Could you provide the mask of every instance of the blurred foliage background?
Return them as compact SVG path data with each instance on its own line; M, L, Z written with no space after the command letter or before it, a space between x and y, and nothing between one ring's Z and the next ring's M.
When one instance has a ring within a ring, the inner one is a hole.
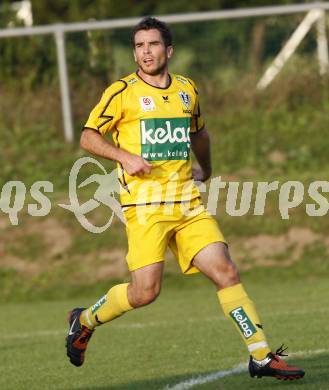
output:
M266 91L259 93L255 87L262 74L303 18L305 14L250 18L192 23L172 24L176 52L171 63L171 71L183 74L195 79L201 92L201 103L215 140L220 136L219 150L231 151L225 157L215 161L215 167L226 173L247 166L267 171L269 165L264 162L264 155L276 148L284 149L288 163L283 165L288 169L312 166L318 168L327 162L326 154L321 152L328 146L326 139L316 140L327 124L320 114L328 107L328 80L318 76L315 26L306 37L283 71ZM4 160L1 178L2 182L21 176L23 180L34 181L36 175L53 173L52 180L59 182L64 167L75 156L76 146L63 145L62 117L60 101L55 42L52 35L0 39L0 122L1 140L5 144L0 158ZM74 123L77 140L89 112L107 85L135 70L130 41L130 29L100 30L66 34L66 48ZM94 1L36 1L32 2L34 25L146 15L162 15L170 13L187 12L266 5L274 3L261 1L192 1L168 2L123 0L119 2L102 0ZM3 1L0 26L19 24L9 12L9 1ZM49 169L47 164L35 164L42 158L49 159L59 152L64 157ZM34 154L25 156L24 162L20 159L22 149L34 144ZM312 120L306 115L320 115L319 120ZM278 1L274 4L292 4L292 1ZM297 114L299 127L293 125ZM59 183L56 188L63 188L64 183ZM17 142L12 143L13 137L17 137ZM318 158L311 159L312 154Z

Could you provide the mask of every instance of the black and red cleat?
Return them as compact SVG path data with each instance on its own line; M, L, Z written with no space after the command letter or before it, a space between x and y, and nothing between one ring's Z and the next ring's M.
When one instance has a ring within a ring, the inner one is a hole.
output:
M264 360L265 361L260 362L250 357L249 366L249 372L251 377L256 377L260 378L266 376L274 377L281 380L293 380L302 378L306 374L303 370L297 367L290 366L279 356L288 356L282 353L286 350L281 346L275 353L269 352Z
M68 315L69 326L70 328L66 339L66 343L67 355L70 359L70 362L77 367L81 366L84 362L84 357L87 346L90 339L94 331L90 329L81 324L79 318L84 308L74 308Z

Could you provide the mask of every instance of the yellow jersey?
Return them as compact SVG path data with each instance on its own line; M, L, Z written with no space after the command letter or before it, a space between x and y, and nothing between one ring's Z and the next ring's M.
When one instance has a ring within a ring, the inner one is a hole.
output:
M178 203L192 200L200 196L199 190L195 185L193 180L190 153L190 134L200 131L205 126L201 115L197 90L193 81L180 75L170 74L170 85L166 88L159 88L149 84L139 77L137 72L115 82L106 89L99 102L91 112L84 127L97 131L103 136L111 132L115 145L131 153L139 155L152 164L151 173L140 177L128 175L122 166L118 164L121 188L120 197L122 206L132 206L159 203Z

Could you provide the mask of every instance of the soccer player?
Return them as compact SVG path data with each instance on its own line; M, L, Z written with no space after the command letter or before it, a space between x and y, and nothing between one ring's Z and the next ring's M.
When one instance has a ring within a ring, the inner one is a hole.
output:
M121 186L121 202L127 223L128 250L127 261L131 276L131 281L113 287L90 308L74 308L69 314L69 332L66 340L67 354L72 364L79 366L83 365L85 350L95 328L116 318L131 310L150 304L159 295L164 265L165 250L169 246L175 255L183 274L202 272L215 284L219 301L225 314L232 322L245 343L250 354L249 371L252 377L272 376L282 379L296 379L304 376L304 370L287 365L281 358L283 349L279 348L274 354L269 348L254 304L247 294L240 280L236 266L230 257L227 244L216 222L205 209L200 199L200 194L193 180L206 181L211 175L211 166L209 137L201 114L197 89L193 81L186 77L169 73L168 63L173 54L172 36L167 24L149 16L136 25L132 33L133 54L138 67L137 71L115 82L106 89L100 101L91 112L81 136L81 147L94 155L116 161L120 172L119 179ZM200 168L191 170L190 148L194 153ZM103 138L108 133L112 134L114 144Z

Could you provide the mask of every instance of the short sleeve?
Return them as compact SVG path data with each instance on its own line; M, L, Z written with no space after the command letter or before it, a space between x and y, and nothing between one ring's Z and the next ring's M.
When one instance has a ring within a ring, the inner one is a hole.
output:
M127 84L124 80L119 80L106 89L97 105L93 108L85 125L84 128L89 128L98 131L101 135L105 135L111 131L115 128L117 122L121 119L122 115L122 92L127 88Z
M193 110L193 114L192 119L190 131L191 133L195 133L203 129L205 125L201 112L199 100L199 96L197 88L194 82L190 79L188 79L189 82L193 88L195 95L195 102Z

